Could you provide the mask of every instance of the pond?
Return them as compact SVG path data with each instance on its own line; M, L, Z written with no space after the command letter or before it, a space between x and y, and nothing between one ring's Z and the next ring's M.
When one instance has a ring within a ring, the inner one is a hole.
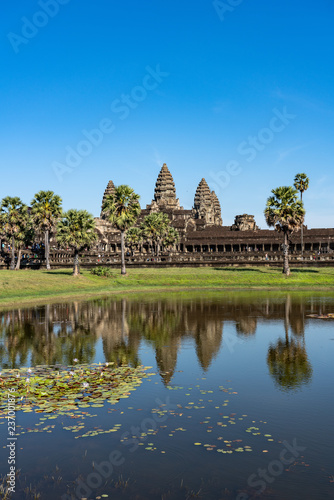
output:
M333 426L334 334L334 295L329 293L231 292L203 292L129 296L125 298L102 298L89 301L53 304L0 312L0 350L2 411L0 415L2 482L4 486L9 469L10 444L15 452L15 499L37 498L54 500L116 498L136 500L204 498L245 500L253 498L294 500L299 499L317 500L334 497ZM27 397L21 392L14 394L16 436L9 439L5 407L9 374L26 384ZM30 383L48 376L48 380L29 407L27 400L33 393ZM51 377L58 380L61 396L56 397ZM70 402L63 402L70 385L73 389ZM72 381L82 373L81 388Z

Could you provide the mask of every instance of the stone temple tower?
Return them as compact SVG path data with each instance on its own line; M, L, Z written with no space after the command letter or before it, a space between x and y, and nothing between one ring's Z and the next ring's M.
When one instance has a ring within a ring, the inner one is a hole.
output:
M195 195L193 212L195 219L199 219L204 220L206 224L213 225L222 225L221 210L219 201L214 191L211 192L206 180L203 177L197 188Z
M110 180L105 190L102 201L100 218L105 220L105 216L102 211L102 208L107 196L115 193L115 187L113 181Z
M212 190L211 195L213 205L215 221L216 226L217 225L222 225L223 223L221 215L221 207L217 196L214 190L213 192Z
M153 209L155 207L159 209L180 209L179 199L176 198L176 193L175 184L172 176L166 164L163 164L157 179L154 194L154 198L152 201L151 208Z

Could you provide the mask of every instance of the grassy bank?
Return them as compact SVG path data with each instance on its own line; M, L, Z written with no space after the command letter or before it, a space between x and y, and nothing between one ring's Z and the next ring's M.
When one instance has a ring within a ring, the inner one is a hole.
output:
M95 276L84 270L82 275L76 278L72 277L71 270L33 270L14 271L0 270L0 306L8 306L53 300L90 297L103 294L147 291L211 289L236 289L313 290L334 290L334 268L316 269L294 269L290 277L284 276L280 269L266 268L214 268L205 267L201 268L139 269L129 269L127 276L121 278L119 270L113 270L110 278Z

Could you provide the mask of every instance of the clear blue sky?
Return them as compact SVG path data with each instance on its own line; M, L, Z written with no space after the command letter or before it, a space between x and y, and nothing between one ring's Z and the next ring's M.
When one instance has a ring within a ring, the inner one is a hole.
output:
M263 215L266 200L272 188L292 184L295 173L306 172L310 178L310 188L304 196L308 227L334 227L334 149L333 130L334 108L334 0L223 0L217 3L201 0L170 1L106 0L2 0L0 25L1 31L1 170L0 197L18 195L27 204L40 189L51 189L62 197L64 208L85 208L95 215L99 215L102 196L109 178L116 184L129 184L140 194L143 207L152 200L156 179L163 162L167 163L176 183L177 195L185 209L192 206L196 187L203 176L221 201L224 224L231 225L236 214L253 213L260 227L266 227ZM80 157L67 152L79 149ZM88 134L99 127L103 132Z

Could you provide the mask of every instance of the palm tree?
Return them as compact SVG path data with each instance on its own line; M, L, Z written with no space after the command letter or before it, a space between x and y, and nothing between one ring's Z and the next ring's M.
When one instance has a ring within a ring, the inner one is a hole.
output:
M294 186L300 193L300 198L302 202L302 194L308 189L309 185L309 179L305 173L300 173L295 176L294 182ZM303 257L303 249L304 251L303 245L304 247L303 240L303 224L301 227L301 254Z
M283 274L290 275L289 262L289 253L288 236L293 232L299 229L303 223L305 211L301 200L297 200L297 190L290 186L284 186L272 190L273 196L268 197L265 212L264 213L268 227L274 227L277 232L282 232L284 237L283 250L284 259L283 270Z
M61 202L62 204L62 199L52 191L39 191L35 196L31 203L31 212L34 222L40 230L44 233L45 249L46 269L50 270L49 253L49 246L51 234L55 230L56 224L62 213Z
M25 227L28 220L28 207L23 203L19 197L8 197L3 198L0 207L0 223L3 233L11 243L11 260L10 269L15 271L15 245L17 240Z
M20 232L16 236L16 247L18 251L17 260L15 270L20 270L21 258L23 248L30 246L34 242L35 236L35 231L33 226L33 222L30 216L29 216L24 227L21 227Z
M140 196L134 192L132 188L126 185L121 185L117 187L116 186L114 194L107 195L102 206L102 211L105 215L107 220L117 228L121 233L121 274L122 276L126 275L125 260L125 232L134 225L139 215L141 210L139 202Z
M3 222L1 218L1 215L0 218L0 256L2 253L2 247L3 249L2 244L2 239L5 235L4 230L4 226Z
M178 231L174 228L173 227L169 227L163 241L163 246L169 249L171 249L175 247L175 246L179 241L179 235Z
M80 273L79 268L79 252L90 247L92 243L96 242L97 237L94 231L95 227L94 217L85 210L70 209L62 215L62 219L58 222L57 227L56 239L60 246L66 248L70 247L73 251L73 276L76 276Z
M144 236L152 247L152 251L155 252L155 256L159 256L159 250L160 246L163 242L167 234L169 229L170 221L167 214L160 212L152 213L144 217L141 226L142 231Z
M126 235L126 242L127 246L131 249L132 256L133 254L133 249L138 249L141 245L143 241L143 237L141 229L138 227L131 227L127 230Z

